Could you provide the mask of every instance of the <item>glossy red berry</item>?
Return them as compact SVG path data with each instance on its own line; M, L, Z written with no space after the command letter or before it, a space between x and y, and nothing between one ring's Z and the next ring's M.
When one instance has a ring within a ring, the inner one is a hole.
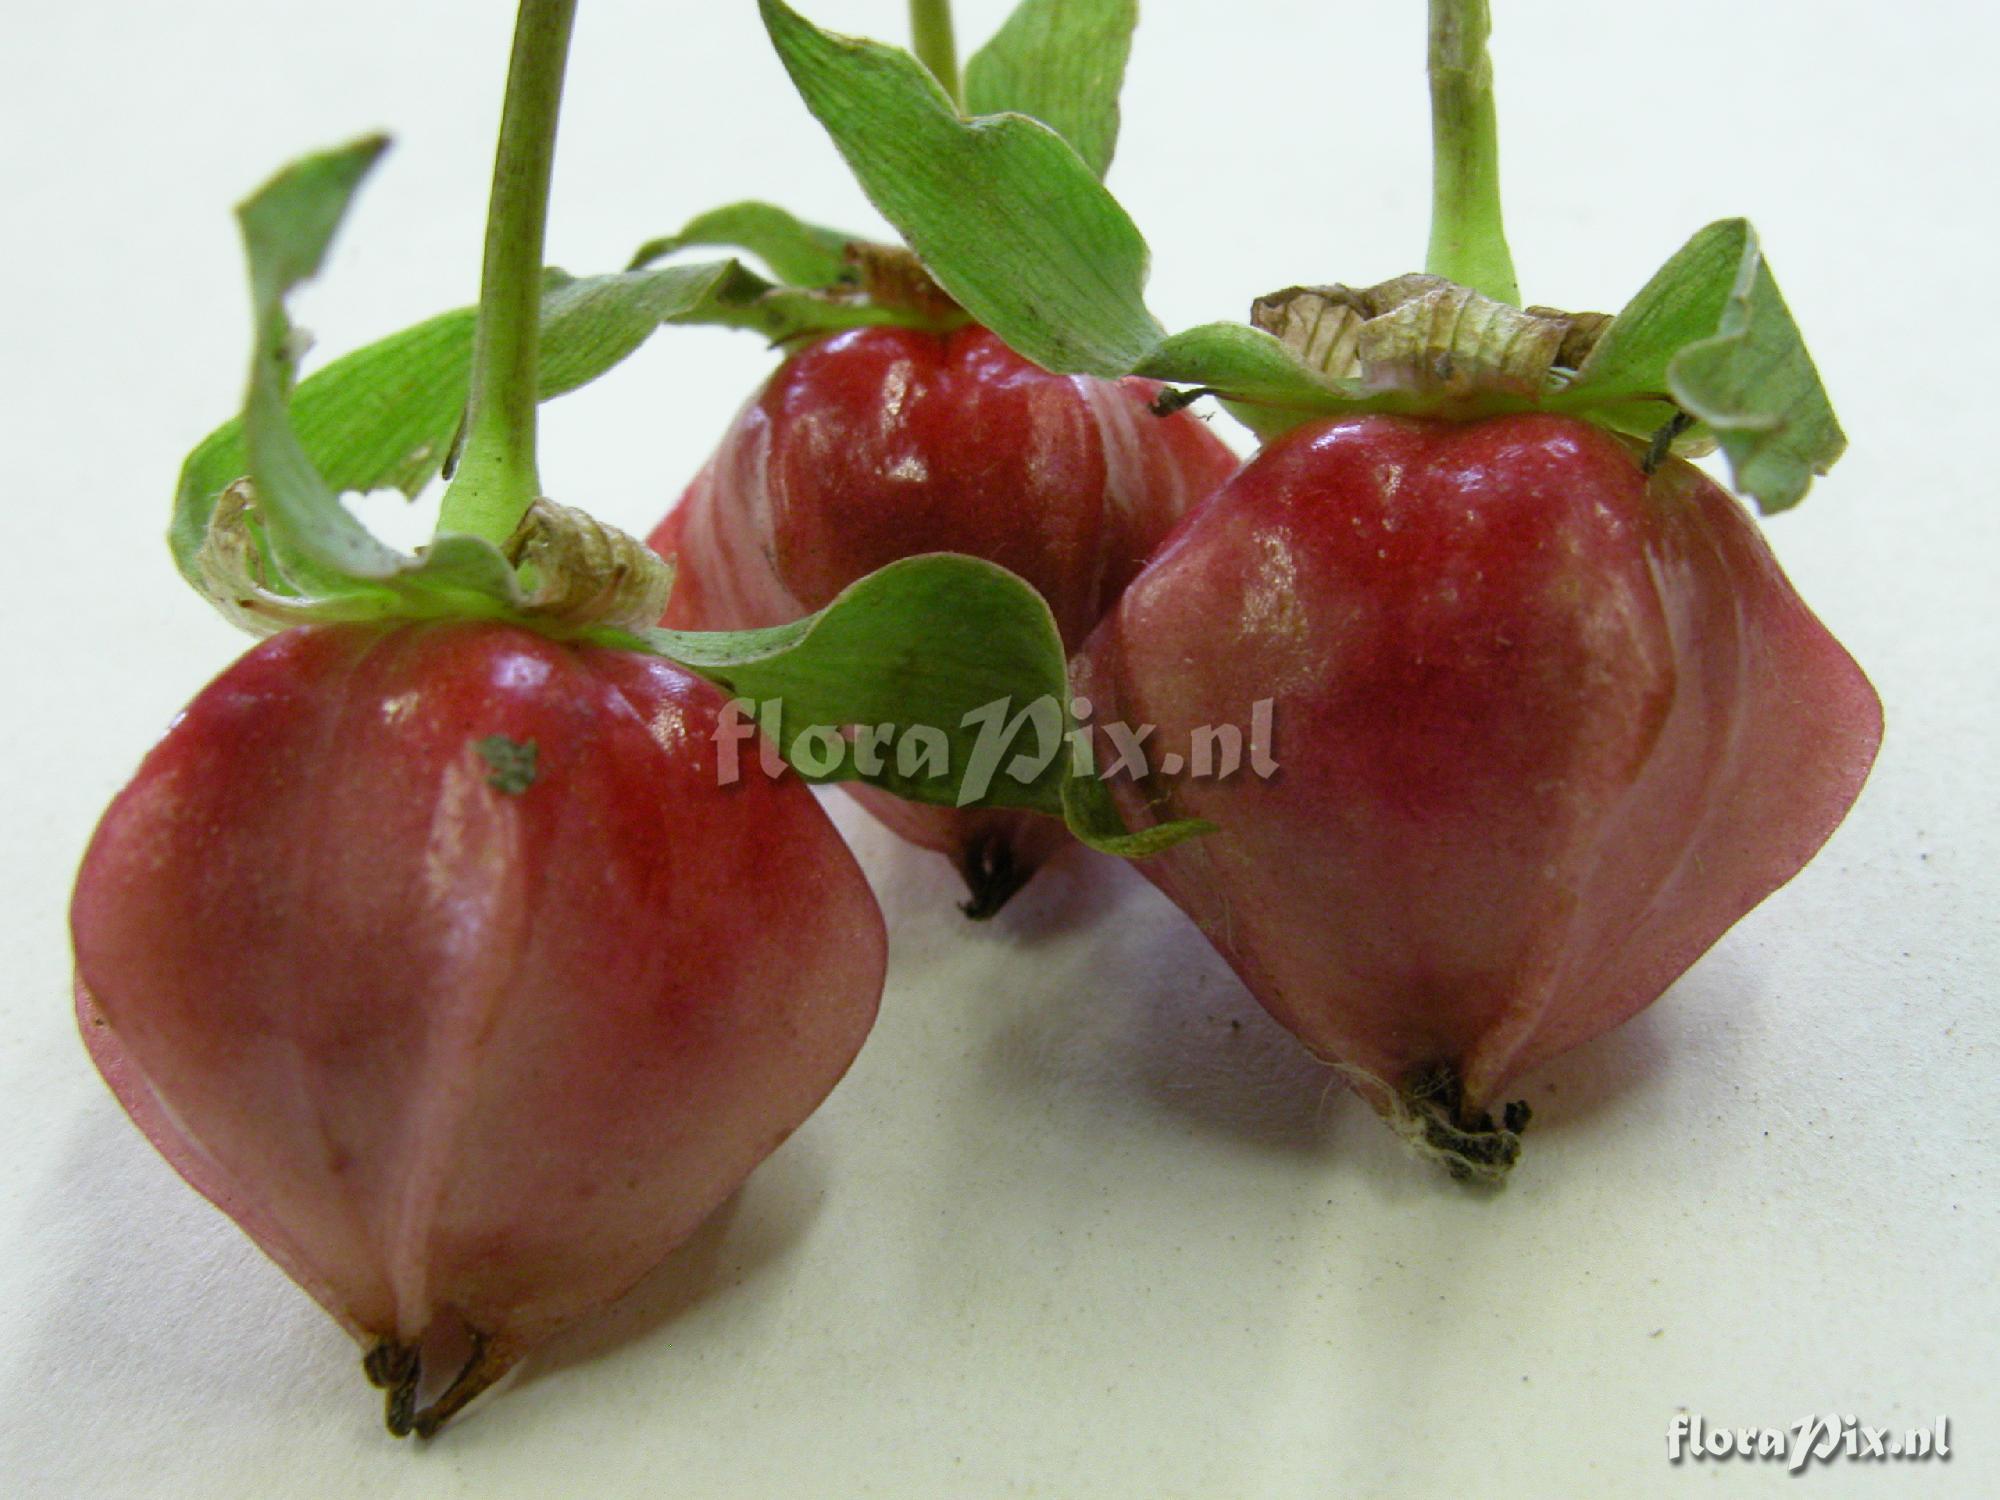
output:
M1369 416L1305 425L1273 443L1176 531L1088 644L1080 684L1099 719L1157 726L1151 747L1182 748L1206 725L1249 726L1257 700L1271 700L1273 775L1153 777L1118 793L1129 819L1210 818L1221 830L1138 865L1198 923L1263 1004L1319 1055L1386 1085L1376 1098L1448 1095L1460 1122L1476 1121L1524 1071L1629 1018L1814 855L1854 802L1881 740L1881 706L1861 670L1796 595L1743 507L1693 466L1672 459L1648 476L1634 446L1582 421L1530 414L1468 423Z
M72 908L82 1032L107 1081L154 1144L362 1342L396 1430L427 1432L549 1334L623 1293L701 1222L832 1089L870 1030L883 980L886 941L880 912L852 858L804 784L756 771L726 786L717 777L717 690L652 657L559 644L511 626L457 623L295 628L251 650L193 701L108 810L85 857ZM471 1341L470 1362L435 1405L416 1410L421 1352L444 1334Z
M1049 374L975 326L947 334L875 326L837 334L793 354L737 418L719 448L650 541L677 564L676 584L663 623L681 629L740 629L781 624L821 608L850 583L893 561L926 552L959 551L997 563L1024 577L1048 602L1067 647L1075 650L1182 514L1233 471L1239 460L1192 415L1154 416L1147 408L1160 389L1153 382ZM855 794L897 833L959 862L973 889L975 915L995 909L1068 835L1058 822L1024 812L925 807L863 788Z

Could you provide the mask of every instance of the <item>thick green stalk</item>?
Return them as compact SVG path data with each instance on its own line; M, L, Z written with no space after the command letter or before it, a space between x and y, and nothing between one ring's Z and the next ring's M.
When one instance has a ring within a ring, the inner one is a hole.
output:
M1519 305L1520 293L1504 230L1499 181L1497 135L1491 64L1486 45L1491 28L1487 0L1429 0L1429 73L1432 105L1434 170L1432 224L1426 269L1503 302Z
M480 535L498 544L508 539L541 491L535 453L540 301L547 208L562 85L577 0L522 0L518 14L490 198L463 449L455 476L444 497L437 531Z
M913 51L943 87L955 104L963 106L963 99L950 0L908 0Z

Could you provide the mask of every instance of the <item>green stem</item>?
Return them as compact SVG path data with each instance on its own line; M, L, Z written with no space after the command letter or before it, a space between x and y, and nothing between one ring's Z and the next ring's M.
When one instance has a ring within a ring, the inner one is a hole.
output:
M499 544L509 538L540 492L536 455L540 302L547 209L561 93L576 0L520 0L487 219L482 278L462 454L454 478L443 499L437 531L478 535Z
M962 107L963 101L950 0L909 0L910 24L914 53L940 83L955 105Z
M1434 162L1432 226L1426 269L1502 302L1519 305L1520 293L1504 231L1499 182L1497 135L1491 64L1486 47L1490 24L1487 0L1429 0L1429 72L1432 106Z

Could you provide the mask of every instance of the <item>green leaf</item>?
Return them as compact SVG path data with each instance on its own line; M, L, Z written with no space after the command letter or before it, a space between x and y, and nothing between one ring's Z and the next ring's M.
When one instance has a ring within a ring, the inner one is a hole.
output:
M1803 498L1815 475L1825 474L1846 448L1846 440L1800 333L1754 240L1715 337L1685 348L1668 367L1669 388L1678 403L1710 429L1729 460L1736 488L1754 497L1767 515L1791 507Z
M1567 389L1546 404L1589 416L1594 405L1641 400L1672 400L1707 428L1727 455L1736 487L1756 500L1764 514L1786 509L1804 497L1814 475L1825 473L1847 445L1815 367L1747 221L1733 218L1703 228L1656 274L1607 328Z
M1226 393L1235 402L1290 408L1295 423L1299 413L1351 409L1356 395L1321 378L1273 335L1244 324L1218 322L1199 326L1167 338L1138 364L1135 373L1164 381L1207 387Z
M1714 223L1695 234L1647 283L1602 333L1563 395L1563 403L1600 402L1623 398L1666 398L1665 366L1682 347L1714 333L1751 236L1747 222L1739 219Z
M954 806L978 747L979 731L964 718L995 702L1067 704L1065 656L1055 623L1039 594L995 564L957 555L937 554L898 561L853 584L820 612L792 624L765 630L721 633L649 632L651 648L705 675L731 692L759 702L783 702L782 748L790 760L796 735L811 726L888 723L937 725L948 737L948 771L942 776L899 772L892 757L884 773L863 778L913 800ZM993 779L994 803L1058 813L1068 756L1057 742L1039 774L1025 783L1004 775ZM840 781L857 775L850 746L839 770L815 778Z
M253 290L256 338L244 414L200 444L183 467L170 536L177 562L190 582L239 623L408 614L511 614L525 603L515 570L494 543L470 536L445 536L413 558L380 544L339 502L339 491L395 485L411 494L437 472L464 412L472 363L474 314L466 309L433 319L338 361L293 392L293 336L283 302L296 283L319 271L343 213L385 143L374 139L295 162L239 209ZM809 292L777 287L731 261L660 268L578 280L556 270L544 274L540 382L542 398L582 385L620 362L666 321L725 321L780 335L851 317ZM236 515L234 535L212 539L212 522L222 493L247 474L256 515Z
M464 402L471 358L470 315L448 313L340 361L291 395L293 341L284 296L321 267L344 210L383 143L368 141L294 163L253 196L240 211L255 298L256 344L241 423L210 437L184 465L176 535L194 538L185 569L223 610L244 623L439 615L506 616L551 629L556 622L534 616L509 560L491 542L465 534L445 535L414 559L383 546L342 507L328 477L416 485L437 467ZM1127 835L1106 798L1073 789L1066 654L1041 595L1003 568L964 556L939 555L900 562L856 583L816 616L773 630L708 635L584 625L577 635L667 655L745 697L781 703L795 733L776 735L801 771L818 779L861 779L924 802L1028 808L1059 816L1078 806L1080 837L1130 853L1164 845L1178 830ZM553 272L543 288L543 394L580 384L621 360L665 320L711 314L718 304L781 292L732 263L647 270L577 281ZM892 724L898 737L926 728L942 761L890 752L875 765L840 727ZM292 422L295 407L311 414L317 455Z
M888 288L875 277L879 266L914 259L907 250L871 244L859 237L805 223L774 205L745 201L699 216L678 234L648 242L633 259L636 268L698 243L745 249L766 259L788 284L773 286L737 265L730 283L717 295L668 319L676 323L735 327L760 331L775 345L858 327L892 325L942 331L965 324L965 314L931 288L929 297L883 295Z
M1101 852L1129 859L1145 858L1191 838L1217 831L1218 825L1206 820L1179 820L1155 825L1136 832L1127 831L1106 784L1092 776L1076 775L1062 784L1064 815L1072 832L1082 841Z
M413 497L438 473L467 401L475 313L464 307L427 320L345 356L300 383L288 401L290 427L307 461L333 493L395 488ZM784 338L832 315L803 295L784 293L731 260L578 279L551 270L543 293L540 388L544 401L587 384L622 361L664 322L727 321ZM201 588L195 562L220 493L251 467L240 417L211 433L185 460L177 488L170 543L180 571Z
M1128 835L1101 784L1073 771L1067 666L1059 632L1042 596L1018 577L990 562L954 554L931 554L898 561L853 584L822 610L798 622L765 630L708 633L651 630L641 637L648 648L689 668L757 707L757 717L795 768L816 781L860 780L924 804L1022 808L1060 817L1073 807L1072 827L1087 843L1136 857L1203 830L1187 823ZM864 767L858 741L832 733L847 726L888 726L873 739L880 766Z
M575 279L551 270L542 308L540 394L543 401L588 384L623 361L666 323L708 321L724 313L757 327L771 321L749 311L757 301L775 289L734 260L655 268Z
M1137 0L1022 0L1000 29L965 65L964 94L969 114L1021 113L1044 122L1066 140L1099 179L1105 175L1113 157L1120 122L1118 100L1137 16Z
M237 215L248 258L254 308L261 319L297 284L315 277L358 188L390 144L386 136L374 135L292 162L237 208ZM282 358L285 350L272 351Z
M340 492L395 488L413 496L436 473L464 403L473 324L469 307L434 318L340 359L300 384L289 403L293 426L309 456L330 485ZM178 566L189 576L193 557L202 544L217 496L248 469L240 416L229 421L202 441L183 463L169 540Z
M255 341L243 417L247 469L259 493L265 529L282 572L311 586L331 577L385 578L396 572L401 557L381 544L342 507L296 439L287 421L286 404L294 373L293 335L283 300L296 284L317 274L339 224L363 178L387 148L386 138L373 137L305 158L282 171L237 209L252 289Z
M756 201L742 201L711 210L692 219L675 234L650 241L634 255L630 269L637 270L684 249L699 247L741 248L760 259L783 284L821 289L851 281L851 270L845 257L846 246L862 237L804 221L778 206Z
M975 320L997 330L1018 352L1050 369L1117 377L1136 367L1165 334L1142 300L1149 252L1137 228L1079 155L1047 126L1019 114L963 120L928 70L902 50L821 31L778 0L759 0L766 27L800 94L830 134L870 198L945 289Z

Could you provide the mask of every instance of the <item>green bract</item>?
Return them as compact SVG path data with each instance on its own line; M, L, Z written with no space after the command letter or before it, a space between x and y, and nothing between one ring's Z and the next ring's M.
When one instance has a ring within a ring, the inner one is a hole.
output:
M650 241L635 254L631 268L636 270L683 249L699 247L731 247L744 249L762 260L779 280L787 285L810 288L829 288L852 280L845 250L861 237L804 221L775 205L746 200L700 214L675 234Z
M393 486L413 494L440 470L467 399L474 315L464 310L431 319L337 361L292 391L292 335L283 304L289 291L318 272L352 195L387 143L376 137L305 159L279 174L239 210L253 286L257 334L244 413L201 443L183 466L171 541L190 581L236 619L247 614L209 572L221 537L225 556L278 606L261 624L468 616L505 619L570 638L659 654L758 704L782 703L780 748L796 754L803 730L881 723L943 742L945 757L906 771L893 753L875 770L834 734L832 762L808 768L812 780L863 780L922 802L1024 808L1067 819L1079 838L1115 853L1137 856L1203 830L1192 822L1128 836L1100 783L1074 769L1065 656L1049 608L1029 585L995 564L951 554L905 560L857 582L816 615L773 630L696 634L651 629L651 620L578 622L537 611L539 595L508 550L476 537L446 534L413 557L384 546L339 503L339 490ZM617 364L662 323L726 307L749 322L777 289L731 261L576 280L551 272L542 299L540 390L544 398L580 386ZM640 544L577 517L604 546Z
M1085 160L1048 129L1018 115L964 118L921 66L899 49L825 32L778 0L759 0L767 29L799 92L844 155L873 203L910 243L944 291L1021 353L1050 369L1112 377L1133 373L1212 390L1263 437L1316 417L1372 411L1463 416L1540 408L1581 416L1621 431L1648 436L1684 413L1673 440L1684 451L1718 443L1730 460L1736 485L1768 513L1793 505L1845 447L1829 401L1748 223L1729 219L1699 232L1604 331L1579 367L1549 363L1536 390L1423 391L1377 375L1329 373L1269 333L1240 324L1209 324L1169 336L1143 301L1149 254L1143 237ZM1448 363L1482 351L1488 325L1477 305L1504 306L1474 292L1460 321L1397 330L1407 348Z
M964 104L972 115L1023 114L1043 122L1064 139L1100 179L1106 173L1114 154L1120 122L1118 100L1137 16L1136 0L1023 0L997 33L967 61L964 77Z
M826 126L872 201L967 313L1046 368L1113 376L1129 372L1165 334L1142 302L1148 254L1143 238L1082 157L1048 126L1018 113L965 119L926 69L902 49L819 31L776 0L759 0L778 51L807 103Z
M1754 496L1767 514L1787 508L1802 499L1814 475L1825 473L1847 444L1801 335L1786 306L1750 223L1742 218L1714 223L1695 235L1637 294L1604 333L1567 390L1549 406L1588 415L1596 402L1667 397L1711 431L1729 459L1737 488Z
M1069 689L1060 635L1041 597L999 565L955 554L932 554L892 563L847 588L821 612L784 626L735 632L643 631L647 646L758 705L772 705L759 720L793 765L814 781L865 780L912 801L959 806L968 772L975 781L978 805L1021 808L1064 816L1081 839L1107 852L1136 857L1168 846L1207 826L1190 823L1128 835L1101 781L1074 773ZM930 727L952 774L922 774L921 762L899 758L892 738L879 770L864 770L855 740L822 741L813 754L799 753L798 740L808 726L838 724L894 726L900 733L915 722Z
M1030 143L1010 150L1009 161L1027 153L1017 188L1030 193L1079 173L1093 183L1110 166L1119 127L1118 96L1137 18L1136 0L1023 0L996 34L970 58L964 73L965 104L983 130ZM747 200L701 214L675 233L650 241L635 254L633 266L645 266L680 250L703 246L740 249L762 260L779 280L816 296L819 321L799 333L888 322L943 329L983 319L978 301L958 296L963 312L937 294L911 299L872 285L856 262L877 251L859 237L806 222L771 204ZM900 76L892 95L907 107L857 121L854 148L879 155L881 179L894 184L905 175L898 163L939 152L977 177L985 147L956 136L962 113L952 85L907 50L868 43L828 40ZM1101 300L1123 255L1137 256L1132 286L1143 283L1145 246L1115 203L1095 234L1085 225L1078 236L1109 263L1111 277L1074 289L1043 287L1037 304L1044 337L1061 343L1071 320ZM993 202L989 213L966 203L966 217L949 231L994 241L1001 280L1009 280L1007 242L1024 231L1003 203ZM947 63L948 29L925 25L949 20L942 7L912 11L920 38L938 52L937 65L955 79L956 67ZM733 302L719 301L676 321L743 324ZM1162 334L1135 296L1132 306L1144 326L1131 353ZM928 261L933 248L912 239L911 248Z
M438 475L467 402L475 313L468 307L439 315L344 356L299 384L289 401L290 422L298 441L327 484L339 492L393 488L413 496ZM540 390L543 401L579 388L614 368L665 323L724 323L753 329L776 341L853 323L847 312L775 285L730 260L579 278L548 271L542 303ZM200 587L192 568L218 496L248 468L244 422L238 417L218 428L188 456L179 479L170 542L181 571ZM867 321L894 321L894 314L875 309Z

